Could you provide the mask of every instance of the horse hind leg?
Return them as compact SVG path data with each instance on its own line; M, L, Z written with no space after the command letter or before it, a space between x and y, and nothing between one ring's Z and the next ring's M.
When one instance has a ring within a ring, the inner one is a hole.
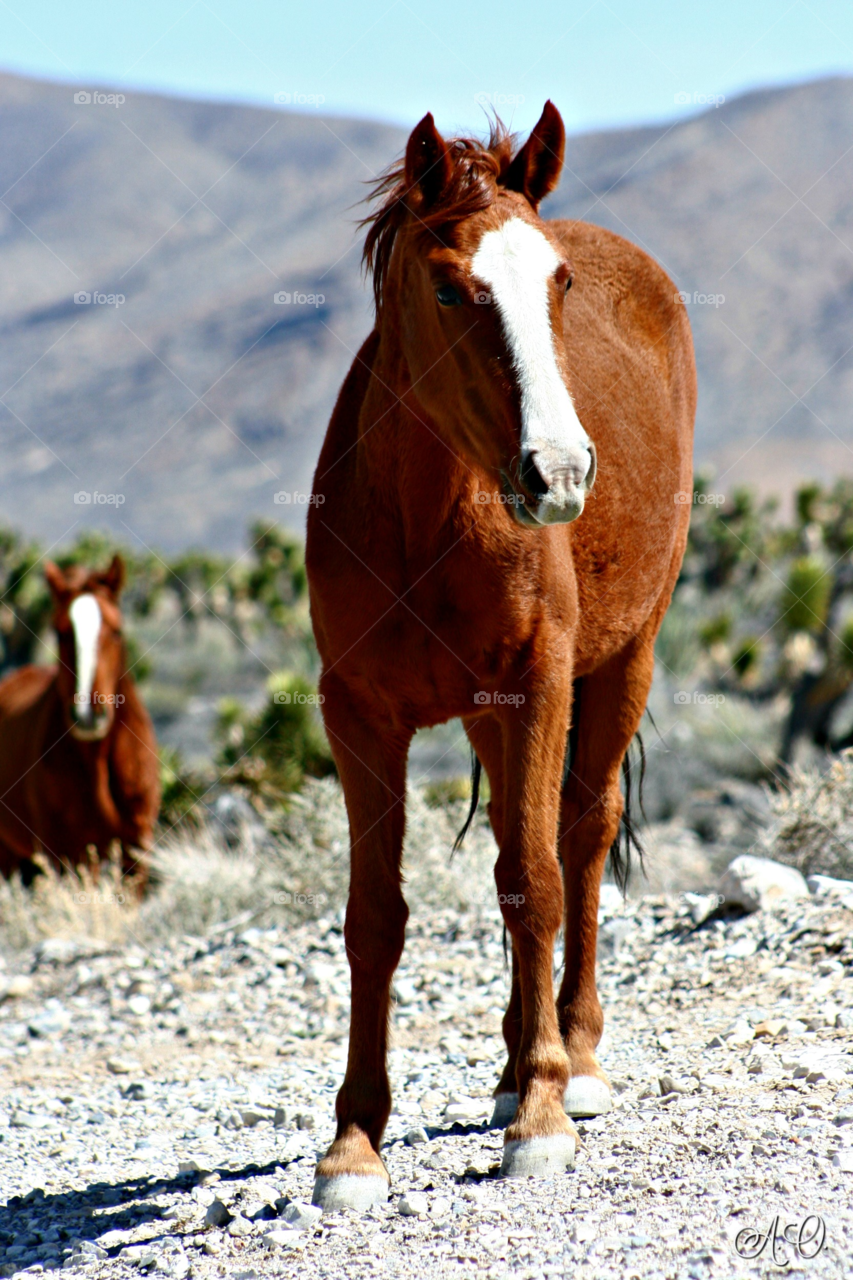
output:
M516 1080L516 1064L522 1033L522 1014L517 951L512 947L512 976L510 996L502 1024L502 1029L507 1051L507 1059L494 1094L494 1107L491 1122L491 1128L506 1128L514 1118L519 1102ZM470 742L489 778L490 794L488 813L495 841L500 849L503 838L503 791L504 747L501 725L490 716L465 722L465 726Z
M602 1035L604 1022L595 982L599 893L607 855L618 835L624 806L620 783L621 764L641 721L653 676L653 634L638 637L629 647L580 683L575 708L574 754L563 792L560 834L560 850L563 869L565 916L565 969L557 1001L559 1026L569 1059L570 1075L563 1102L569 1116L598 1115L611 1109L610 1084L594 1053Z

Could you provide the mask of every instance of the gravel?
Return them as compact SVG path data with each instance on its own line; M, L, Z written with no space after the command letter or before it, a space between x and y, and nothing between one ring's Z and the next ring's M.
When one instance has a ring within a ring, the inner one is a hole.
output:
M582 1142L573 1171L543 1181L498 1179L503 1134L489 1128L490 1098L504 1057L500 1026L508 989L499 914L489 907L414 909L396 989L390 1064L395 1104L382 1151L392 1179L389 1203L364 1214L322 1214L310 1204L315 1161L334 1135L334 1100L345 1064L349 985L339 913L292 925L220 930L205 937L178 936L157 944L42 943L6 958L0 1007L0 1276L62 1271L94 1277L366 1277L501 1276L694 1280L771 1274L768 1252L751 1262L734 1252L738 1232L823 1217L827 1243L816 1259L798 1260L786 1245L792 1275L849 1276L853 1252L853 915L843 895L828 894L741 916L695 894L622 900L606 894L598 981L607 1021L600 1055L616 1089L614 1112L579 1124Z

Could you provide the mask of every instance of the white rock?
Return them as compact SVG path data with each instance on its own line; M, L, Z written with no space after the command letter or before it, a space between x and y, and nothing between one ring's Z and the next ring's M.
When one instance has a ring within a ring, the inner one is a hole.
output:
M394 984L394 992L397 1003L401 1005L411 1005L417 1003L419 997L417 989L413 981L406 978L396 978Z
M839 900L843 906L853 909L853 881L815 874L807 877L806 883L812 894L819 899L825 899L829 898Z
M482 1102L466 1096L458 1096L451 1099L445 1107L444 1112L444 1118L450 1123L473 1123L484 1116L487 1105Z
M778 903L809 897L809 891L804 877L796 869L769 859L743 854L733 860L721 878L719 888L727 902L741 906L748 911L772 909Z
M12 977L0 991L0 1000L26 998L34 993L36 984L32 976L21 974Z
M430 1216L434 1219L442 1219L448 1216L452 1210L452 1202L448 1197L436 1196L432 1201L429 1207Z
M739 1019L734 1025L731 1031L726 1038L728 1043L734 1046L749 1044L753 1042L754 1036L753 1030L749 1023L744 1019Z
M282 1247L293 1247L298 1244L300 1237L299 1232L292 1228L278 1227L266 1233L263 1237L264 1242L269 1248Z
M415 1192L410 1192L400 1197L397 1207L399 1213L403 1216L417 1216L426 1215L429 1210L429 1202L426 1194Z
M843 1150L836 1153L832 1159L832 1165L845 1173L853 1173L853 1149L849 1150Z
M319 1222L322 1216L322 1211L320 1207L297 1201L293 1201L286 1206L281 1215L284 1221L299 1230L310 1230Z

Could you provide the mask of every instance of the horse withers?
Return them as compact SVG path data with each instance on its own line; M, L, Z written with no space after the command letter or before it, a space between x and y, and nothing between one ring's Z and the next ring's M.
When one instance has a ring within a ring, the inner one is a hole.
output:
M562 118L550 102L521 150L497 123L488 141L442 138L428 114L410 135L404 161L379 182L364 251L375 290L376 322L341 388L319 461L308 523L307 559L314 629L322 661L323 713L345 794L351 834L351 882L345 929L352 990L348 1065L337 1100L337 1136L316 1170L315 1201L328 1207L364 1207L387 1196L388 1175L378 1152L392 1101L386 1065L390 983L402 951L407 914L401 883L407 751L415 730L459 716L491 784L490 819L499 851L494 877L512 945L512 987L503 1027L508 1055L496 1089L494 1123L505 1126L503 1174L554 1174L573 1162L576 1132L570 1117L609 1111L611 1087L595 1053L604 1026L595 980L598 899L603 869L624 817L619 768L643 714L653 672L653 644L680 568L689 520L695 372L688 318L671 280L648 255L610 231L579 222L541 220L537 207L559 180L565 141ZM565 938L565 972L556 1001L552 981L554 939L562 924Z
M90 845L103 857L114 840L122 845L124 871L133 873L141 891L147 876L146 864L136 856L151 846L160 798L159 764L154 729L129 672L119 601L124 575L124 563L117 555L104 573L89 572L77 565L64 571L48 561L44 571L53 599L53 619L58 641L58 661L54 666L26 665L0 681L0 872L7 875L17 868L29 870L33 853L42 853L59 871L88 862Z

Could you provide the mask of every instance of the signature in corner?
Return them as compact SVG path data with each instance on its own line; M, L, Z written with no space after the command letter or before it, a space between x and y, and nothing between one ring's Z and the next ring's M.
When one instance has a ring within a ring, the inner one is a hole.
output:
M799 1257L807 1260L815 1258L822 1250L826 1241L826 1226L823 1218L817 1215L809 1215L799 1223L795 1221L783 1226L780 1216L776 1215L772 1220L767 1231L762 1232L752 1227L743 1228L735 1238L734 1247L739 1257L750 1260L759 1257L769 1246L771 1259L776 1265L784 1267L788 1264L786 1245L792 1246Z

